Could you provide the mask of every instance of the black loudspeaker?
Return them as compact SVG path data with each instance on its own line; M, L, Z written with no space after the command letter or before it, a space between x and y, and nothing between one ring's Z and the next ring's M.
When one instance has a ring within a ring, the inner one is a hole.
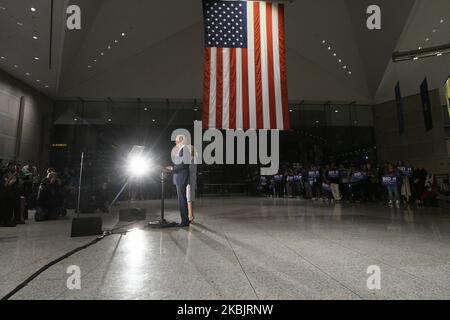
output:
M119 221L131 222L136 221L141 221L146 219L146 211L145 209L131 208L129 209L124 209L119 211Z
M90 217L88 218L75 218L72 220L71 237L99 236L103 234L102 225L102 218L98 217Z

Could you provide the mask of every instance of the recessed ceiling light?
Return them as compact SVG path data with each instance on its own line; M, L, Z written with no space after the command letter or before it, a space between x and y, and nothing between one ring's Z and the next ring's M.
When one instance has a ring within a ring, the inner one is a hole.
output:
M418 57L414 57L413 60L418 60L420 58Z
M3 61L4 60L7 58L3 56L0 57Z
M89 65L86 67L90 68L93 66Z
M49 88L49 85L45 85L45 88Z
M288 110L292 113L294 111L292 109Z
M340 111L336 110L333 112L337 113Z
M445 22L444 21L446 20L442 19L440 21L441 24Z
M38 80L37 78L36 82L40 82L39 78Z
M343 66L343 69L347 69L347 66Z
M102 52L99 54L102 56L104 56L104 53Z
M34 60L38 61L39 59L39 57L34 57Z
M352 73L351 71L348 72L350 76Z
M422 50L423 48L424 47L420 46L419 45L418 50Z
M14 68L18 68L19 66L18 65L14 65Z
M331 50L331 47L328 47L328 50Z
M337 61L340 63L342 63L342 60L340 59Z
M317 124L321 123L317 120L316 123Z
M432 32L435 33L438 31L435 29L433 29Z
M28 72L27 71L26 76L30 76L32 74Z
M322 44L325 44L327 42L324 40L322 40Z
M95 63L98 61L95 59L92 61Z
M123 33L121 35L122 37L126 37L124 36L127 34Z
M36 8L32 7L31 8L30 10L33 12L36 12Z
M428 42L429 40L429 38L426 38L425 41Z
M152 122L156 122L155 118L154 120L153 118Z
M443 53L439 52L438 51L437 56L442 56L442 54Z
M111 46L109 44L107 48L110 49L111 49Z
M336 57L338 55L335 53L333 53L333 56Z
M74 121L78 121L78 119L76 118L74 118Z
M112 119L110 118L109 117L108 122L112 122Z
M199 110L196 108L193 110L196 112Z
M33 39L36 40L39 38L37 36L33 36Z
M18 27L19 26L23 26L23 23L21 22L17 22Z
M148 111L148 108L146 107L145 106L144 111Z
M118 42L118 40L113 40L115 41L113 42L117 44Z
M0 10L6 10L6 7L0 6Z

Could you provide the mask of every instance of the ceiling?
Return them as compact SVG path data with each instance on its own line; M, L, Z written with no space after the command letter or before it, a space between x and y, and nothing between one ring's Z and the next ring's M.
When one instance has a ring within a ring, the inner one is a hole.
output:
M50 16L52 0L0 0L0 58L0 68L47 95L59 99L78 97L88 99L101 98L202 99L203 40L201 0L152 1L146 0L54 0L52 20ZM290 100L356 102L366 105L392 96L389 87L394 80L405 77L412 82L411 65L407 63L393 64L391 60L392 51L403 51L450 43L450 0L313 0L297 0L286 4L286 41ZM82 11L82 30L69 31L65 26L65 8L70 4L79 5ZM382 9L382 31L369 31L366 27L366 7L377 3ZM437 80L449 73L445 60L434 58L427 59L426 70L433 70ZM53 33L50 38L50 20L53 21ZM413 76L422 77L422 71Z

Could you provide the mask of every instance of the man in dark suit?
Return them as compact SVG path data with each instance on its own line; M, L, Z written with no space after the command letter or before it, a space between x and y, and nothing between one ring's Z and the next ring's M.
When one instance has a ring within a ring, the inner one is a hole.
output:
M189 227L188 208L186 188L189 183L189 163L183 159L186 152L189 150L184 150L186 145L186 141L185 137L180 135L176 137L176 147L172 151L172 161L174 162L174 166L166 168L173 173L173 182L176 187L178 197L181 219L180 227ZM189 160L188 156L185 158Z

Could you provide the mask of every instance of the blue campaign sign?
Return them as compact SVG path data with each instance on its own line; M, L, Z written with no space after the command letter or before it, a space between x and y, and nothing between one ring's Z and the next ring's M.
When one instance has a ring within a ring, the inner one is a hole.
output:
M398 170L402 172L405 176L411 177L413 173L413 171L412 167L409 167L402 166L398 167Z
M311 179L316 179L320 177L320 172L316 170L317 171L309 171L308 174L308 178Z
M274 176L275 181L282 181L283 179L283 175L281 174L277 175Z
M331 170L329 171L328 172L328 176L331 178L339 178L340 176L339 170Z
M397 176L383 176L382 179L382 184L386 186L397 185Z
M358 171L353 173L352 178L356 181L360 181L365 179L366 177L366 173L361 171Z

